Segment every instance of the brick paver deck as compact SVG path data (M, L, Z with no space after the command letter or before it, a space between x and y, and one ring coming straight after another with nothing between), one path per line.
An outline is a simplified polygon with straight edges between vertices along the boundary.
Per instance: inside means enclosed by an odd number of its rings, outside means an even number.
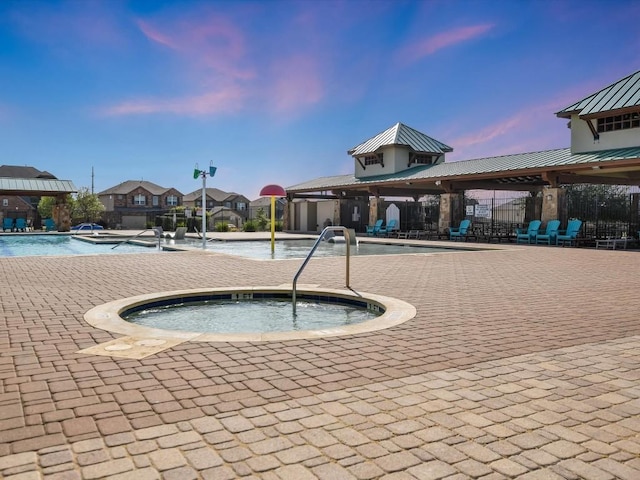
M176 289L283 284L290 282L301 261L254 261L230 256L183 253L32 258L1 258L0 381L0 478L13 479L263 479L267 480L344 479L629 479L640 479L640 345L639 252L502 245L503 250L440 254L352 258L351 286L357 290L397 297L417 307L416 318L392 329L348 337L268 343L183 343L141 360L77 354L81 350L118 337L85 324L83 314L94 306L123 297ZM344 259L319 257L310 263L299 281L329 288L344 287Z

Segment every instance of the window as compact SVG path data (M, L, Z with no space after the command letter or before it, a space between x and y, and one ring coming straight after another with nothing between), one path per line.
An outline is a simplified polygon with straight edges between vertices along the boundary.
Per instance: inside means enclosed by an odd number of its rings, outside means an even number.
M159 197L155 195L152 198L152 205L154 206L158 206L159 204Z
M2 200L2 203L4 207L7 207L9 204L8 198L7 200L6 198Z
M640 112L634 112L625 114L607 117L597 119L597 129L598 133L606 132L610 131L621 130L640 127Z
M236 210L241 211L242 211L246 210L246 203L244 202L237 202L236 205Z
M383 160L383 153L378 153L380 154L368 155L364 157L364 162L365 166L369 165L380 164L384 167Z
M224 205L224 207L229 208L231 208L231 202L225 202Z
M430 165L432 162L432 156L430 155L418 154L413 157L413 163L415 164Z
M166 197L166 201L168 206L177 206L178 204L178 197L175 195L170 195Z
M133 197L133 204L136 205L142 206L146 205L146 198L144 195L138 194Z

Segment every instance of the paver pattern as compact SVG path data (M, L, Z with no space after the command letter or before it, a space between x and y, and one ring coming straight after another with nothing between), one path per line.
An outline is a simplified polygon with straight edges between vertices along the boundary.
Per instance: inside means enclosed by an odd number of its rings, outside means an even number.
M258 261L199 252L62 257L0 258L0 479L263 479L267 480L346 479L639 479L640 471L640 300L637 292L640 252L502 245L500 250L423 255L355 257L351 259L351 286L356 290L397 297L417 307L415 319L388 330L346 337L262 343L183 343L141 360L85 355L77 351L118 337L85 324L83 314L94 306L123 297L185 288L274 285L290 282L301 261ZM344 258L317 258L311 261L299 281L329 288L344 288Z

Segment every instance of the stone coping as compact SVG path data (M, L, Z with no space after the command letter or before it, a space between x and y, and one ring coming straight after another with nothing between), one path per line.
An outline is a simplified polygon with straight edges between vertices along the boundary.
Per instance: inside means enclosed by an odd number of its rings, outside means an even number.
M137 325L126 321L119 314L136 306L158 301L206 294L235 293L290 293L292 289L291 284L283 286L263 286L189 289L141 295L121 299L97 306L86 312L83 318L91 325L100 329L137 338L148 338L203 342L251 342L311 339L358 334L385 329L401 324L415 317L416 311L415 307L399 299L351 290L321 289L313 287L297 288L297 295L322 295L364 301L378 305L384 309L384 313L378 317L356 324L325 329L260 333L207 333L167 330Z

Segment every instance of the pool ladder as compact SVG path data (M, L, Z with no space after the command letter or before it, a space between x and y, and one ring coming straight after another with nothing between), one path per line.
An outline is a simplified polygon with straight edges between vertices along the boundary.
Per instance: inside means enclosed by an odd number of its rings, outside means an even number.
M329 231L342 231L345 239L346 249L346 287L349 288L350 257L351 235L353 234L355 240L355 231L351 231L343 226L326 226L323 230L295 275L292 284L292 298L293 314L296 315L296 303L297 281L302 272L306 266L319 245Z

